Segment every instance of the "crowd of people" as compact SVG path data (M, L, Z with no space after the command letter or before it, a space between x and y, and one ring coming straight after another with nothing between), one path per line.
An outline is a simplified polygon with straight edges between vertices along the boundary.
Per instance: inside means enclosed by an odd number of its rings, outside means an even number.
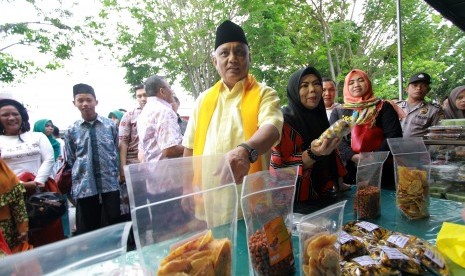
M138 105L132 110L116 109L105 118L96 112L97 96L92 86L82 83L72 86L73 103L82 115L64 132L64 142L57 138L58 130L50 119L38 120L31 131L27 110L22 104L12 99L0 99L0 228L11 251L16 253L20 244L28 240L33 247L60 240L71 235L67 217L54 221L42 229L29 230L25 203L27 196L39 190L54 191L53 176L62 163L67 162L72 168L72 187L69 195L65 195L76 208L76 235L81 234L125 220L130 220L126 199L124 166L144 162L155 162L163 159L203 155L224 154L231 167L234 179L239 188L245 176L255 172L299 165L295 201L296 206L333 197L355 184L356 171L361 152L389 151L387 138L422 136L442 118L465 118L465 86L456 87L442 106L425 102L425 97L430 90L431 78L427 73L414 73L407 85L407 100L395 102L378 98L367 73L359 69L352 69L345 78L342 104L335 102L336 84L333 80L322 76L316 68L309 66L298 70L290 76L287 87L287 105L281 109L278 93L272 88L260 83L250 74L251 56L247 39L242 27L226 19L217 29L212 61L221 79L197 98L193 111L187 122L176 113L180 103L167 80L157 75L150 76L144 83L133 88ZM342 138L324 138L320 144L315 142L330 125L341 119L351 120L355 125L350 134ZM392 156L384 163L382 188L395 188ZM147 194L148 201L151 193L143 183L134 188ZM32 175L28 180L20 181L25 172Z

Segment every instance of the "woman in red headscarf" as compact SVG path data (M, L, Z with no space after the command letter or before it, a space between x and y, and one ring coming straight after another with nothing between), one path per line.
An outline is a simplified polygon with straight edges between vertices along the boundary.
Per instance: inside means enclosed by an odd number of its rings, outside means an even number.
M355 122L355 126L350 134L345 137L339 146L339 151L348 171L348 175L346 178L346 183L355 183L356 170L361 152L384 151L389 151L389 147L387 143L388 138L402 137L402 129L398 118L404 114L398 107L376 97L373 92L371 82L365 72L354 68L345 78L343 93L344 99L344 103L342 109L334 110L329 121L333 123L339 119L344 118ZM382 181L382 187L387 188L394 189L395 185L394 180L394 173L392 165L392 156L386 160L383 170Z

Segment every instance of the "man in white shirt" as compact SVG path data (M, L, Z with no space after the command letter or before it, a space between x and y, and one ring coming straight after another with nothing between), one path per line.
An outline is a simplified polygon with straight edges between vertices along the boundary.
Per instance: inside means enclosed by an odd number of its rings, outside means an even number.
M329 120L331 116L332 111L340 105L339 103L335 103L336 90L336 86L335 82L331 79L324 77L322 78L323 84L323 92L322 96L324 101L325 106L328 119Z

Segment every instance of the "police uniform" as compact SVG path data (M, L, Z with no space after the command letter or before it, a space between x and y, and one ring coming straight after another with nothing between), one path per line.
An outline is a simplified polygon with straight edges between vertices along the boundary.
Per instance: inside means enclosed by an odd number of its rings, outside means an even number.
M440 105L428 103L424 101L417 105L411 109L406 101L402 100L395 103L405 112L406 115L407 116L400 121L403 132L403 137L422 137L428 133L428 127L438 124L439 120L444 118L444 114L442 109Z

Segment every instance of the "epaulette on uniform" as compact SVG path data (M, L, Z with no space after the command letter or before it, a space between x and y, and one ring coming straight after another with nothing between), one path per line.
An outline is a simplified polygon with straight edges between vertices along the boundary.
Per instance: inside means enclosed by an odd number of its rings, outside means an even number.
M432 106L437 108L441 110L442 110L442 106L440 104L436 103L431 103Z

